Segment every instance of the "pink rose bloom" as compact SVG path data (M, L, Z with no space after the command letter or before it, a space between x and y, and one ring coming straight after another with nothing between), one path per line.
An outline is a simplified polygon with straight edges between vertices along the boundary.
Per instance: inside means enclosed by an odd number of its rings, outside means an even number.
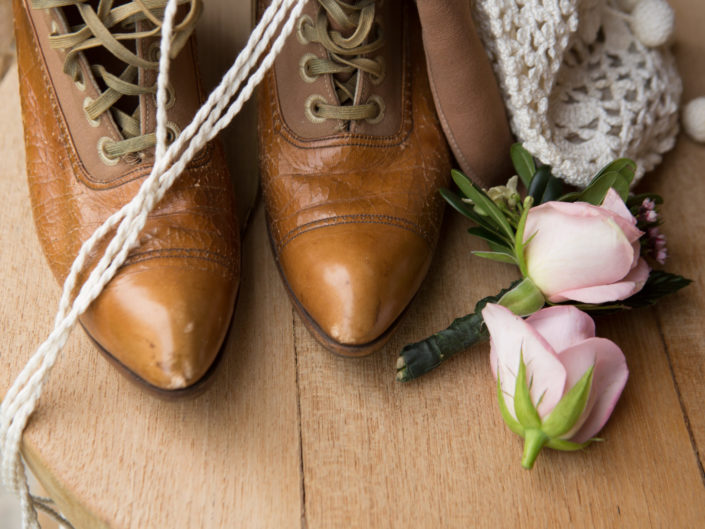
M548 416L566 393L580 380L590 367L594 366L592 384L584 410L570 430L558 438L576 443L583 443L594 437L602 428L611 414L629 377L624 355L618 346L608 339L596 337L593 319L573 306L556 306L540 310L525 320L500 305L488 304L481 312L490 334L491 349L490 356L491 368L496 379L499 372L501 387L509 413L516 419L514 396L521 354L526 366L526 376L530 389L530 397L542 421Z
M650 270L644 259L640 257L640 238L643 234L636 226L636 221L616 191L610 189L600 207L582 202L575 203L552 201L530 209L526 222L524 242L533 237L525 247L528 275L549 301L555 303L571 300L594 304L625 299L642 289L648 277Z

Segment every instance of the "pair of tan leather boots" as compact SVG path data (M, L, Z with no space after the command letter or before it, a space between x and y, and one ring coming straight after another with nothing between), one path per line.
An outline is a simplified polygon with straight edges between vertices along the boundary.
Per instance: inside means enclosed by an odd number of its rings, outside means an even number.
M297 27L259 89L259 128L261 175L272 249L291 300L316 338L333 352L358 357L383 346L426 274L439 231L443 209L437 189L447 183L451 161L446 136L461 167L486 185L506 173L503 161L511 138L491 68L472 26L469 0L438 2L431 0L308 0ZM154 163L156 88L161 17L167 0L13 0L30 193L38 236L56 279L63 281L82 243L105 219L132 198ZM201 151L149 217L138 244L111 282L80 319L87 333L115 365L153 390L174 394L195 388L206 377L222 347L233 315L240 277L240 231L234 210L234 196L221 145L214 141ZM202 8L201 0L182 0L175 32L168 105L169 132L173 139L188 123L203 100L192 34Z

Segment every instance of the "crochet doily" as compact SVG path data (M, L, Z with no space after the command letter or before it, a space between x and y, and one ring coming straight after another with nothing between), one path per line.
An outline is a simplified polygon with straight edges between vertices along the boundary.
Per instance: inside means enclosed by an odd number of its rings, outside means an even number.
M496 72L514 133L527 149L543 163L552 166L554 173L573 185L585 186L600 168L616 158L625 157L634 159L637 164L636 181L660 162L664 153L673 147L678 130L678 109L682 86L672 54L666 47L648 48L635 37L628 16L618 9L616 0L475 0L473 8L480 33Z

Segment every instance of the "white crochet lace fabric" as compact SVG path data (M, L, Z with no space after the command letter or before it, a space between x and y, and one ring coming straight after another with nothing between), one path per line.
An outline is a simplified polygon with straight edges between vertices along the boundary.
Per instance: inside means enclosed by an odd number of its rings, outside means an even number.
M529 151L542 162L553 167L553 172L569 183L580 186L586 185L600 168L616 158L625 157L634 159L638 165L635 182L660 162L664 153L673 147L678 130L678 109L682 86L672 54L666 47L646 48L634 35L629 21L617 7L615 0L474 0L474 14L483 40L494 66L508 111L513 132Z

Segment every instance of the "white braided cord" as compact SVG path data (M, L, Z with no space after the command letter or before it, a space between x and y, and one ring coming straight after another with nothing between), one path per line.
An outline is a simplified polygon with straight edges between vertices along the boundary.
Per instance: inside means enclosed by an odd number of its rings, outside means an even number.
M79 317L98 296L126 259L130 250L134 247L150 213L197 153L231 121L250 97L281 50L304 6L306 0L274 0L266 10L237 59L191 122L167 149L166 142L166 105L172 29L178 1L168 0L162 30L157 96L157 146L153 169L131 201L109 217L83 244L64 283L53 330L32 356L7 393L0 407L0 476L2 483L19 497L24 529L38 529L37 509L43 510L65 526L69 523L45 501L30 494L20 448L23 433L29 419L36 407L49 374ZM116 227L115 232L103 255L72 301L78 278L96 245ZM270 44L270 51L262 58Z

